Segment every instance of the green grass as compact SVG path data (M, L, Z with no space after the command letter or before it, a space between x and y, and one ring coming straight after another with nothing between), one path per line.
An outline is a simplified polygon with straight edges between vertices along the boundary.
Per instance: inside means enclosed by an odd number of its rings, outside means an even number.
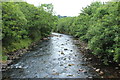
M2 61L7 61L7 59L8 57L4 55L0 56L2 57Z

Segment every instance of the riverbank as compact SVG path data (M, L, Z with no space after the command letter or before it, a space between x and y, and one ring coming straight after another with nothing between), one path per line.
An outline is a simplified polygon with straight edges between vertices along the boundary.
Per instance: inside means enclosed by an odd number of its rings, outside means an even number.
M29 46L28 47L28 48L19 49L19 50L9 53L7 53L6 57L7 55L7 60L3 61L0 61L0 64L2 64L2 68L1 71L5 71L10 68L9 65L10 65L16 60L20 58L25 54L30 52L33 48L37 46L38 43L44 41L44 40L48 40L48 37L52 36L50 35L46 38L40 39L39 41L35 42L34 42Z
M84 60L89 62L89 64L87 65L92 66L93 66L93 69L100 74L101 78L119 78L120 74L120 64L115 62L109 61L110 62L106 65L105 63L104 65L104 61L96 55L92 54L92 51L88 48L88 44L78 38L73 37L75 38L74 44L76 44L81 52L82 53L84 54L85 58ZM64 33L61 34L65 34L69 35L70 34ZM92 64L92 65L88 65L90 64Z
M83 53L86 58L84 60L89 62L88 65L93 67L94 70L100 74L101 78L119 78L120 74L120 64L114 63L109 63L109 65L105 65L101 60L101 59L91 53L93 52L89 50L87 44L84 42L76 38L75 44L80 48L78 49L82 52L80 53Z

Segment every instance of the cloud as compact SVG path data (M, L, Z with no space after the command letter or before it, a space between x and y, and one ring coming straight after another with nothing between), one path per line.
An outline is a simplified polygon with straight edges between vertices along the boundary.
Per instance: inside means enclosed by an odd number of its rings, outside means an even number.
M91 4L91 2L96 1L98 1L98 0L26 0L28 3L33 4L36 6L41 5L39 4L43 4L47 3L45 4L52 3L54 6L54 10L57 15L59 14L63 16L78 16L80 12L80 9L81 11L82 7L86 7L86 6ZM103 1L101 2L106 1L104 0L99 0L99 1ZM109 0L106 0L107 1Z

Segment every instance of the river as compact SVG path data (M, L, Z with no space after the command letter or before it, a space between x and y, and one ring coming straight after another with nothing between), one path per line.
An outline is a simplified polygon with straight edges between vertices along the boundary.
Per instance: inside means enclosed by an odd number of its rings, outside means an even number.
M19 59L14 62L14 64L10 65L11 68L3 73L3 77L18 78L98 78L100 77L99 73L95 71L92 66L87 66L88 62L84 60L85 58L83 54L84 53L81 53L77 45L74 44L74 38L71 36L63 34L56 33L52 33L53 36L49 37L49 40L44 40L44 41L39 43L37 47L36 47L31 51L25 54Z

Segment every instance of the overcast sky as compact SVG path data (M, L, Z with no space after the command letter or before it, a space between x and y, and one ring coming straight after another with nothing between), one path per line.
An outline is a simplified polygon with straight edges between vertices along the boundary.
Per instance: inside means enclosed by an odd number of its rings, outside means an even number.
M54 11L57 16L58 14L64 16L78 16L80 12L80 11L82 8L83 7L87 7L85 6L90 5L91 2L96 1L101 1L101 2L105 1L103 2L108 1L110 0L24 0L31 4L35 4L33 5L37 6L41 4L42 4L46 3L44 4L52 3L54 7Z

